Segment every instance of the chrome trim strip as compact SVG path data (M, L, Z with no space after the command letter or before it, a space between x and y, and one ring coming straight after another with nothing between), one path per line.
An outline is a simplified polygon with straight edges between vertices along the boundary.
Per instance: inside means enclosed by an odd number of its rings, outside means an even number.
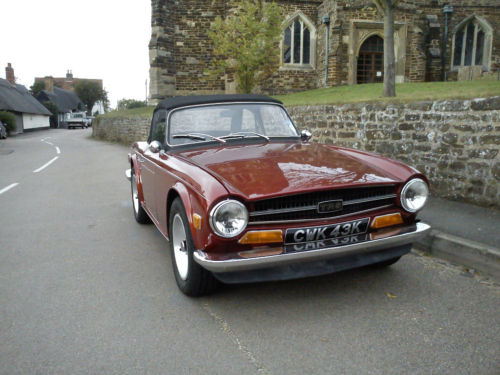
M417 223L415 231L385 238L358 243L335 247L294 253L289 253L252 258L242 258L218 261L213 261L208 259L205 252L197 249L193 254L194 260L203 267L209 271L219 273L250 270L279 266L302 261L312 261L346 256L362 252L369 252L397 246L410 244L429 233L431 227L424 223Z
M258 211L254 211L248 214L252 217L257 216L263 216L267 215L287 213L305 211L309 211L316 210L317 206L318 205L312 205L310 206L298 207L294 208L278 209L275 210L271 209Z
M291 220L269 221L252 221L247 224L249 225L273 224L284 224L302 222L309 222L329 220L342 218L346 217L365 213L394 206L394 205L390 204L388 205L384 205L361 211L359 211L342 215L326 217L322 218L304 219Z
M311 205L307 206L294 208L277 209L275 210L271 209L258 211L254 211L248 214L250 217L261 216L276 214L289 213L294 212L309 211L316 210L318 205ZM365 198L347 201L344 201L343 204L344 206L357 204L370 202L380 200L391 199L397 197L396 193L387 195L369 198Z
M127 169L125 172L125 175L128 181L131 181L131 169Z
M369 198L365 198L347 201L344 201L343 204L344 206L348 205L352 205L361 203L365 203L380 200L391 199L397 197L397 195L395 194L389 194L387 195Z

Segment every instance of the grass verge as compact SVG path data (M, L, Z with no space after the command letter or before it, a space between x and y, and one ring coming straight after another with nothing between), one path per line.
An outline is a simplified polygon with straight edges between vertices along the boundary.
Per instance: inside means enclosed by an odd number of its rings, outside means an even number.
M276 96L276 98L282 101L287 106L309 105L320 104L341 104L363 102L409 102L431 100L460 99L467 99L496 96L500 96L500 81L492 79L488 80L451 82L432 82L396 84L396 90L397 96L390 98L382 98L383 84L363 84L347 86L340 86L306 91L285 95Z
M106 118L131 117L152 117L153 111L155 107L153 106L149 106L147 107L143 107L126 110L113 110L105 114L99 116Z
M362 84L347 86L339 86L306 91L285 95L274 96L288 106L327 104L340 104L366 102L410 102L430 100L463 99L467 99L496 96L500 96L500 82L495 77L486 80L446 82L405 83L396 85L397 97L387 98L382 97L383 84ZM149 106L127 110L114 110L101 116L105 118L126 117L151 117L155 106Z

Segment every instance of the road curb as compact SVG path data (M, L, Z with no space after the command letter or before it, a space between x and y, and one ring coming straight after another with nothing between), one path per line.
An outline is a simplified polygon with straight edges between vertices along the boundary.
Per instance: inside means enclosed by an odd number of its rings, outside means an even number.
M496 248L436 230L431 230L431 233L426 237L416 242L416 246L433 256L444 259L453 263L473 269L487 275L500 279L500 249Z

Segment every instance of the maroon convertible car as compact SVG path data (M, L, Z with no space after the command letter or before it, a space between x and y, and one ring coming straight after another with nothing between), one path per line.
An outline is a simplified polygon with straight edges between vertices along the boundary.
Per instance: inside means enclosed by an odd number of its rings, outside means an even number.
M197 296L213 291L218 281L233 283L279 280L319 275L372 264L388 266L410 251L413 241L429 232L430 227L416 219L417 212L424 206L428 195L428 180L415 169L398 162L369 153L336 146L309 142L311 135L308 131L298 131L280 101L261 95L214 95L202 96L176 97L159 102L154 112L148 142L135 142L129 155L130 168L125 174L131 182L134 216L139 223L153 222L169 241L174 274L179 287L186 295Z

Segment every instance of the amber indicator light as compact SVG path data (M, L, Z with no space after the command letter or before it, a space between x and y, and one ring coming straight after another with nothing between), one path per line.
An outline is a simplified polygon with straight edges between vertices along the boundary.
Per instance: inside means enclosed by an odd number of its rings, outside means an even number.
M202 220L201 216L195 213L194 213L192 217L193 219L193 225L195 229L200 230L201 228L202 222Z
M375 229L385 228L391 226L398 225L403 223L403 220L400 214L401 213L395 213L393 214L385 215L376 217L372 222L371 227Z
M256 244L277 243L282 243L283 239L282 230L272 230L270 231L250 231L245 234L239 241L240 244Z

